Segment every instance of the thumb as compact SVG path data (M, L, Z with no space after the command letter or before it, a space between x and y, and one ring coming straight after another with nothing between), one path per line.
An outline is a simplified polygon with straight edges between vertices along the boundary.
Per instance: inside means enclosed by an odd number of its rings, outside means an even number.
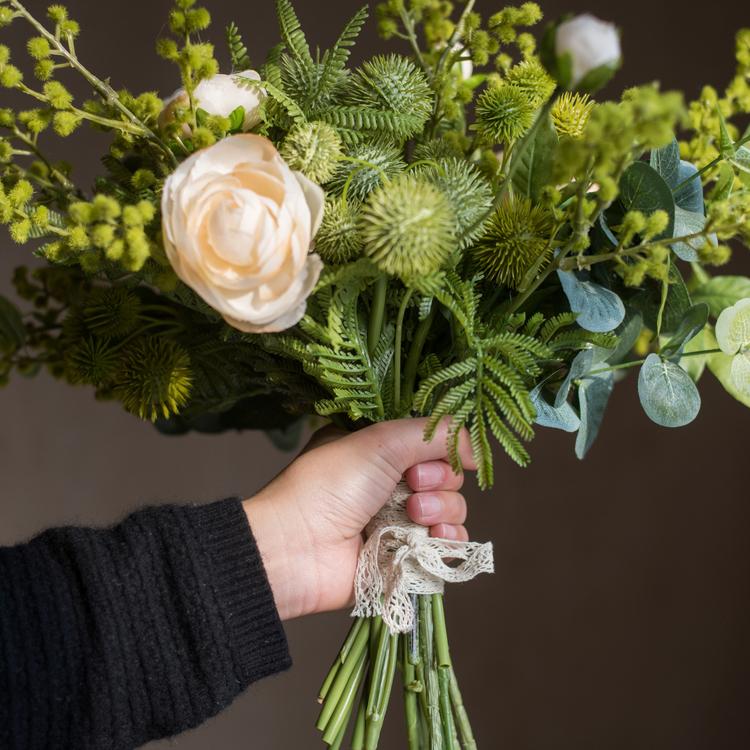
M451 422L448 416L440 422L433 437L429 442L425 441L424 433L428 418L410 418L380 423L361 430L353 435L356 449L363 452L363 458L370 458L375 454L386 460L400 477L411 467L424 462L448 459L448 450L447 439ZM459 455L463 468L473 471L476 467L473 457L468 431L462 428L459 438Z

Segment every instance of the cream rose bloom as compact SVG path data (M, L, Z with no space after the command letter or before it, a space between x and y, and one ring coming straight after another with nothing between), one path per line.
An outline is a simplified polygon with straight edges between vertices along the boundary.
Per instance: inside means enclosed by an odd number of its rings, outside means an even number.
M293 327L304 315L307 299L318 279L323 266L319 256L310 253L313 238L319 228L324 206L324 191L300 173L291 170L268 139L251 133L229 137L193 155L181 164L165 182L162 199L163 236L167 256L178 277L224 317L229 324L245 332L277 332Z
M237 107L242 106L246 112L242 129L247 132L260 122L259 108L266 96L264 90L242 87L234 80L238 77L261 81L260 75L254 69L235 74L218 74L199 83L194 91L195 105L213 116L228 117ZM186 91L182 87L166 100L160 120L161 124L170 121L176 108L186 108L189 103Z

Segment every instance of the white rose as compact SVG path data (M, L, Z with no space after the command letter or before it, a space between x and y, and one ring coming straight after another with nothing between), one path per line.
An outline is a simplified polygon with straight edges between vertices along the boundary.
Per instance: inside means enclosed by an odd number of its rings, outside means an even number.
M196 105L211 115L227 117L240 105L245 109L245 116L242 129L247 132L260 122L259 109L266 93L261 89L250 88L239 85L235 79L239 77L260 81L260 76L255 70L248 70L233 75L219 74L201 81L195 89L194 94ZM189 103L186 91L182 87L164 102L164 109L160 119L162 124L172 118L175 108L186 108Z
M165 181L162 198L163 236L167 256L179 278L222 315L229 324L245 332L277 332L292 327L304 316L307 298L315 286L322 269L322 260L310 251L313 238L319 228L324 206L324 191L300 173L291 170L268 139L252 134L243 134L229 137L191 156Z
M558 58L570 55L572 65L570 87L575 88L592 71L605 66L615 69L621 58L621 47L618 31L612 23L605 22L590 14L582 14L560 24L556 31L555 42L555 51Z

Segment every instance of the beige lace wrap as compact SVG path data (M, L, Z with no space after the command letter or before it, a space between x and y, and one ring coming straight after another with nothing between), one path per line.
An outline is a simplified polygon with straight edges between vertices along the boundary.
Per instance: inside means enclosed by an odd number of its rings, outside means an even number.
M355 608L352 615L356 617L381 616L391 633L403 633L411 630L416 620L412 595L443 593L445 582L456 583L467 581L482 573L494 572L492 543L462 542L431 538L428 528L410 522L406 512L406 502L411 492L403 481L397 487L390 500L372 520L366 530L367 538L360 555L355 582ZM450 566L445 560L456 561Z

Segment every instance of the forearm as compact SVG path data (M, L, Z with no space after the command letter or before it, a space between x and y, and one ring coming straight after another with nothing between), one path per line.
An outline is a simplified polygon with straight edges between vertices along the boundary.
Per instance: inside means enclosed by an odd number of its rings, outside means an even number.
M0 550L0 747L53 747L128 748L193 727L228 705L250 683L290 665L286 643L256 545L239 501L229 501L199 508L166 507L139 512L111 530L62 529L50 531L22 546Z

